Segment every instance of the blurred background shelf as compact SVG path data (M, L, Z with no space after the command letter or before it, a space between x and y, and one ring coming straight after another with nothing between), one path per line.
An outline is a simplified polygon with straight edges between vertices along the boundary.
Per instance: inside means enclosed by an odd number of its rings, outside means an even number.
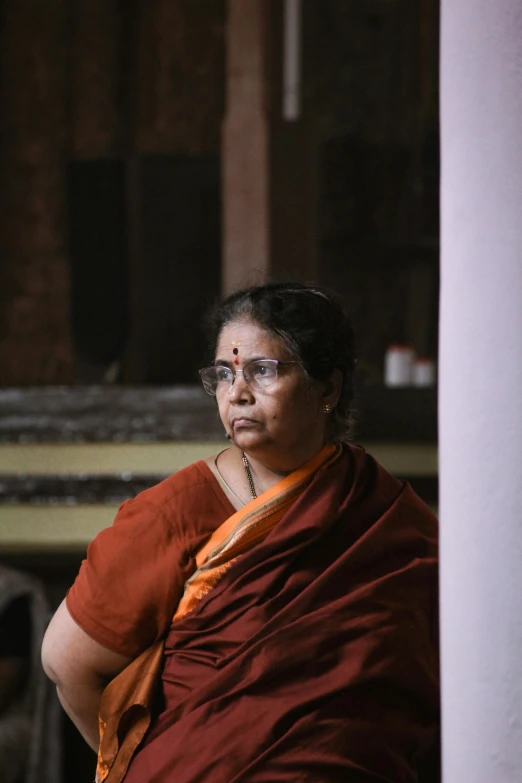
M222 441L223 429L217 415L215 402L197 386L145 387L64 386L54 387L0 389L0 443L149 443L169 441ZM437 438L437 389L398 388L391 389L379 384L360 386L356 392L358 413L356 440L435 443Z
M96 532L111 524L119 504L187 465L227 447L214 402L198 387L88 387L57 387L0 390L0 557L22 566L28 556L35 568L47 571L56 566L61 573L73 560L76 566ZM410 482L423 499L436 510L438 498L435 389L388 389L378 384L359 388L356 442L361 444L394 475Z

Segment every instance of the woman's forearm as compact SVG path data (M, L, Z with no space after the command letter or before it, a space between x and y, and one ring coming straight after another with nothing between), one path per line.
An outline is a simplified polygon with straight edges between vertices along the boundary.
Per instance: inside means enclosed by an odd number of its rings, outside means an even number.
M98 719L100 703L104 685L100 683L99 687L93 686L82 686L66 687L57 683L57 691L59 699L64 709L89 746L97 753L99 745L99 728Z

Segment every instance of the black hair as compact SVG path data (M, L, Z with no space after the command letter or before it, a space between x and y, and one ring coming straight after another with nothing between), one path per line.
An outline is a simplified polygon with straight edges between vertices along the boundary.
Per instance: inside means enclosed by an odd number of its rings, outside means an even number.
M348 316L339 297L325 288L310 284L273 282L236 291L214 305L205 318L204 327L210 351L214 351L221 331L229 323L243 319L252 321L281 339L293 357L301 361L306 372L311 379L324 381L331 377L333 370L338 369L342 375L340 398L335 408L328 418L329 424L328 436L338 443L352 438L354 423L353 377L355 363L353 330Z

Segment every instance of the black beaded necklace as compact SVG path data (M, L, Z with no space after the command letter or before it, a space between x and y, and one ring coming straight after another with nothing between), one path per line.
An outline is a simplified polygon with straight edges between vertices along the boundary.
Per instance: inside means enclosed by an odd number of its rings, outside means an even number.
M249 463L246 456L243 451L241 454L246 474L253 500L257 498L257 495Z

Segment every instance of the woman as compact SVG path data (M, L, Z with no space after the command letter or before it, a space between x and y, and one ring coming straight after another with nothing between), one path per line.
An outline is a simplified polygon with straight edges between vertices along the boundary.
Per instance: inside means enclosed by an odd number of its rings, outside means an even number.
M270 284L234 293L215 309L207 325L215 349L213 365L200 372L205 390L214 395L230 448L188 467L122 505L113 526L95 538L77 579L50 626L43 650L44 664L68 713L94 749L99 748L98 719L102 691L109 680L100 715L101 743L97 779L130 783L250 783L276 781L365 783L415 781L417 760L434 738L438 720L438 672L436 640L436 519L409 486L393 478L361 448L348 445L352 407L353 339L347 317L335 297L319 288L301 285ZM152 656L161 671L154 704L135 691L128 698L124 690L148 681Z

